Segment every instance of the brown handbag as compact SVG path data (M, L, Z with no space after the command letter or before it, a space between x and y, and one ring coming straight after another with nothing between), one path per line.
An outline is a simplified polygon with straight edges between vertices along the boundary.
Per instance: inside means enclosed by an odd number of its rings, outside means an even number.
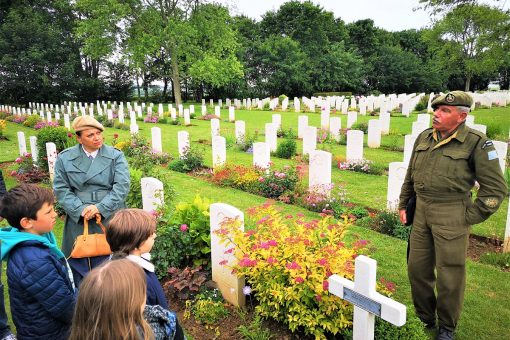
M101 228L103 232L102 234L89 234L88 225L88 220L84 220L84 224L83 235L79 235L76 239L71 253L69 258L79 258L92 257L106 255L111 255L111 250L106 238L105 234L106 230L104 226L101 222L101 215L96 213L96 222Z

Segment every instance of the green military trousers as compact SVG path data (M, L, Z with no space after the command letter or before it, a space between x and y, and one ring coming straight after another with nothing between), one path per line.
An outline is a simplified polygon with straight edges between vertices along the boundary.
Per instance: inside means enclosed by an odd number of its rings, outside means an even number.
M418 196L415 215L410 240L410 250L408 262L408 272L411 288L413 301L417 314L423 322L430 324L435 323L437 314L439 325L453 331L457 324L463 303L466 277L466 270L465 266L470 226L466 224L465 213L468 205L472 204L469 197L452 198L440 200L435 197L431 199Z

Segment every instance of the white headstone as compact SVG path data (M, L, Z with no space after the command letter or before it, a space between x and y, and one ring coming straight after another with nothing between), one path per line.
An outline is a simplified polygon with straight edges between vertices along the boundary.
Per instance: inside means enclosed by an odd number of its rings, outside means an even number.
M272 122L276 129L277 130L281 129L281 115L279 114L273 114L272 117Z
M332 154L328 152L320 150L314 150L309 152L309 188L313 189L329 196L331 189L331 178L332 158Z
M265 126L265 142L269 145L270 149L271 153L272 152L276 151L277 147L277 130L276 126L272 123L266 123Z
M417 137L417 135L405 135L404 146L404 155L403 162L405 163L409 163L412 153L413 147Z
M426 122L422 121L416 121L412 123L412 135L418 135L422 132L428 128L428 124Z
M355 263L355 271L354 282L334 274L328 279L329 283L329 292L353 304L354 304L353 327L353 339L358 340L370 340L374 339L374 335L375 315L397 326L403 326L406 322L406 306L391 299L381 294L376 291L376 274L377 262L373 259L369 258L364 255L356 256Z
M201 112L202 116L205 116L207 113L207 109L205 105L202 105L201 108Z
M381 144L381 127L380 120L376 119L373 119L368 121L368 131L367 144L369 148L379 148Z
M180 158L182 158L187 150L188 150L190 146L189 137L189 133L186 131L179 131L178 134L178 150Z
M234 122L235 120L235 110L233 106L229 106L229 122Z
M326 131L329 130L330 118L330 113L329 108L325 109L322 109L321 112L321 129L326 130Z
M305 129L308 125L308 116L302 115L298 117L298 138L302 139L303 138Z
M239 144L243 144L245 140L245 122L243 121L237 120L239 121L235 121L235 127L236 143Z
M132 122L134 123L130 124L130 133L131 135L138 134L139 132L139 127L136 122Z
M348 161L355 160L359 160L363 159L363 131L359 130L348 130L347 133L346 159Z
M55 143L51 142L47 142L49 143L46 143L46 150L48 166L50 178L51 181L53 181L54 175L54 170L55 164L57 157L57 151Z
M34 164L37 163L38 159L38 152L37 141L37 137L35 136L30 136L29 139L32 158Z
M303 138L303 155L309 154L316 149L317 137L317 128L312 126L307 126L304 131Z
M407 163L403 162L390 162L389 165L388 179L387 194L387 209L389 210L396 211L398 208L399 199L402 185L403 185L407 170Z
M384 111L380 113L379 119L381 123L381 132L384 136L385 135L389 134L390 128L390 116L391 118L390 112L386 111Z
M162 145L161 132L161 128L157 127L153 127L152 129L151 127L152 143L152 148L153 152L158 153L162 153Z
M164 204L164 188L163 183L159 180L155 178L151 177L145 177L141 179L142 200L143 210L151 213L157 211L159 207Z
M330 117L329 129L331 138L338 142L340 141L341 117L333 117L331 119Z
M505 173L506 161L508 149L508 143L499 141L493 141L494 146L498 155L500 166L503 173L504 174Z
M187 126L191 125L190 116L190 114L189 109L184 109L184 125Z
M215 203L210 205L210 209L211 247L211 261L212 279L217 285L224 299L233 305L241 307L245 305L245 296L242 290L245 283L244 277L239 277L232 273L231 267L236 264L236 259L233 252L228 250L236 245L232 243L221 243L216 233L217 230L221 228L225 219L233 219L237 218L241 222L239 226L240 230L244 232L244 214L236 208L223 203Z
M258 143L253 143L253 165L260 168L264 169L268 169L270 165L270 148L268 144L264 142L256 142Z
M24 132L20 131L18 131L17 134L19 150L19 154L22 158L27 152L25 135Z
M178 113L179 117L183 117L183 113L184 113L183 109L183 105L181 104L179 104L178 107Z
M220 108L219 106L215 106L215 114L217 117L221 117L221 113Z
M214 118L210 120L211 132L212 137L216 136L220 136L220 123L219 119L215 118Z
M357 112L355 111L350 111L348 112L347 123L347 128L351 128L353 124L355 124L357 120Z
M216 168L225 164L226 160L226 140L224 137L218 136L213 136L212 139L212 152L213 164L213 168Z

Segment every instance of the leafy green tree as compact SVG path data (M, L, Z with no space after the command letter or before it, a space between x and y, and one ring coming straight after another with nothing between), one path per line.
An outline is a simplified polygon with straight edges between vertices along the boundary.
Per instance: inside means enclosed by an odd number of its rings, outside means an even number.
M27 103L31 101L57 101L74 99L82 93L93 94L97 99L97 82L90 82L83 73L79 51L79 46L72 34L75 22L73 9L67 1L20 0L15 2L2 2L0 9L0 60L0 98L3 102L14 103Z
M468 91L471 87L471 81L474 76L480 76L494 73L502 64L508 52L503 48L504 42L508 40L508 30L510 26L510 14L486 5L478 5L464 4L456 7L445 15L443 19L439 20L425 36L426 40L432 51L444 66L446 72L453 76L462 76L464 80L464 89Z

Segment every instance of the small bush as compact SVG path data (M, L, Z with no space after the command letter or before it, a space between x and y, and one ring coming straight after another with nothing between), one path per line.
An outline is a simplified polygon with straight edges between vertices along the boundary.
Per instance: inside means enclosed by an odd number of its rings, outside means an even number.
M274 199L278 199L286 193L292 193L298 181L298 176L297 171L293 168L287 166L280 170L272 170L267 173L263 171L258 180L258 189L261 195L265 197ZM288 197L286 194L284 200L285 201ZM285 203L291 203L289 201Z
M184 173L193 171L202 168L204 163L204 150L195 146L192 146L185 149L183 153L183 156L175 160L169 164L169 169L175 171Z
M338 168L341 170L347 170L356 172L369 173L370 173L370 170L372 162L368 160L364 159L359 159L357 160L352 160L338 163Z
M23 125L29 127L33 128L37 123L41 121L41 119L39 115L35 114L33 115L28 116L28 118L24 121Z
M501 269L505 269L506 270L510 269L510 253L499 253L487 252L489 253L485 253L480 256L480 262L483 263L498 267Z
M429 95L425 95L421 97L419 102L416 105L414 109L414 111L418 111L420 112L426 110L427 110L428 105Z
M119 123L121 122L115 121L113 126L114 128L124 130L128 130L130 129L128 124L124 123Z
M246 325L243 324L238 327L238 330L244 340L269 340L272 338L270 330L262 326L262 319L260 316L256 315L250 323Z
M246 232L239 230L239 220L230 220L214 231L223 242L231 241L235 246L231 249L238 261L233 268L239 275L245 275L254 295L259 303L255 308L257 314L265 318L273 318L288 325L291 332L301 328L308 334L323 339L326 333L337 334L350 326L352 315L352 307L337 297L329 293L328 277L334 273L352 280L354 273L354 259L356 255L366 253L368 240L355 240L352 245L347 245L344 238L348 225L334 220L328 216L321 219L305 222L300 214L295 217L291 215L283 216L273 205L265 204L260 207L249 208ZM389 290L384 286L378 284L378 290L389 295Z
M297 145L295 140L293 139L286 139L278 145L275 153L276 157L280 158L289 159L293 157L296 153Z
M187 267L183 269L173 267L168 269L168 274L170 275L170 279L164 286L171 296L184 300L188 299L199 292L200 289L207 280L207 274L200 266L193 268Z
M199 293L195 298L193 302L190 301L186 303L187 308L191 307L191 311L196 321L202 324L211 325L217 324L220 321L229 315L229 312L225 305L223 301L216 301L201 293Z
M32 156L30 153L26 153L22 156L17 158L14 162L18 164L18 169L11 172L11 176L15 177L19 183L38 183L49 179L49 173L34 165L33 162Z
M364 134L367 134L368 132L368 123L364 122L359 122L361 123L356 123L352 125L350 129L353 130L359 130L363 131Z
M406 324L401 327L396 326L379 318L376 318L376 323L374 331L375 339L381 339L404 340L416 340L427 339L427 336L425 332L423 323L414 315L409 315Z
M75 136L71 133L64 127L57 127L47 126L39 130L37 137L37 143L38 153L39 157L38 164L43 170L47 172L48 170L46 146L46 143L51 142L55 143L57 151L57 155L61 151L76 144L77 142Z
M503 126L500 124L492 123L488 123L490 124L487 124L486 136L491 139L505 139L505 135Z

